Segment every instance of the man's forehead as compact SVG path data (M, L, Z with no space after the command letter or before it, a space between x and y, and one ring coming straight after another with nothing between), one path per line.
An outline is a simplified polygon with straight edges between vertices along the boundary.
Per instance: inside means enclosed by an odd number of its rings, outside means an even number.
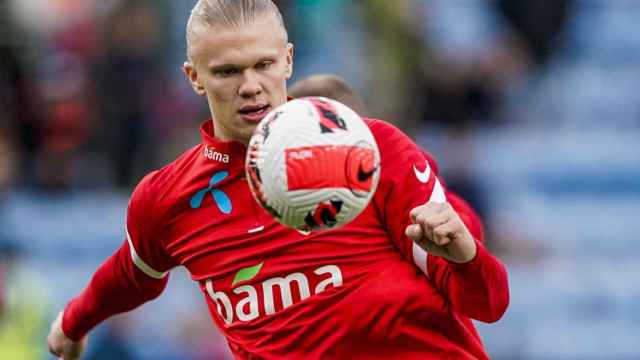
M204 25L192 40L189 49L189 55L193 61L196 58L202 58L207 64L211 62L221 63L241 61L246 57L261 57L276 56L286 49L287 45L286 35L283 30L281 33L269 25L266 26L262 23L252 23L239 26L227 27L208 27Z
M205 38L210 40L214 37L220 38L224 35L225 38L239 38L254 34L260 34L265 40L276 39L280 39L285 45L288 41L288 36L286 30L280 20L274 15L263 15L250 22L235 24L228 24L212 25L207 23L201 19L195 19L189 24L188 33L188 46L192 47L200 45L198 40Z

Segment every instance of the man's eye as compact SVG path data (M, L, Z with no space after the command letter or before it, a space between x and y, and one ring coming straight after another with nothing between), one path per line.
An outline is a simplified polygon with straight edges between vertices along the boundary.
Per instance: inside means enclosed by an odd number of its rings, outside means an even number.
M265 69L269 67L272 63L273 62L260 62L262 63L258 63L256 66L257 69Z
M227 68L229 69L224 69L216 71L216 74L222 76L231 76L239 73L238 69L232 68Z

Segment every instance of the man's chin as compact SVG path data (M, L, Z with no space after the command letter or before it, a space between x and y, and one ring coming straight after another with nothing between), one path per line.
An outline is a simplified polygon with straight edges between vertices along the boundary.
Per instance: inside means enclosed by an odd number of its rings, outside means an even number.
M243 125L242 130L238 133L238 137L237 141L242 142L240 143L248 144L253 134L255 128L257 127L258 123L246 122L244 122L244 127Z

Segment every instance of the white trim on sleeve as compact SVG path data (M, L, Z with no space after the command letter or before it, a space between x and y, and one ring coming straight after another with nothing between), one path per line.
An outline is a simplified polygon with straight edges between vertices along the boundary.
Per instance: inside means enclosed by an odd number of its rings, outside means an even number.
M421 269L424 274L428 276L427 264L428 254L425 250L414 242L412 248L412 252L413 260L419 269ZM444 191L438 179L434 176L434 181L435 181L433 189L428 202L435 202L442 203L446 202L446 199Z
M151 267L143 260L139 257L135 249L129 233L127 228L126 231L127 239L129 244L131 257L134 264L143 272L150 277L157 279L161 279L167 276L168 272L160 272L155 270Z
M428 253L422 248L414 242L412 247L413 259L414 262L419 269L426 275L428 275L427 267L427 263Z
M429 202L445 203L446 199L444 191L439 181L436 176L435 181L435 182L431 195L429 199Z

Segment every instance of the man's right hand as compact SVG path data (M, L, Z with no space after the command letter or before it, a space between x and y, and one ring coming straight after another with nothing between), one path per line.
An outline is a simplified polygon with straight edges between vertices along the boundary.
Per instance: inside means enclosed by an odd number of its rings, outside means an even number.
M50 332L47 338L49 350L52 354L63 360L77 360L82 354L86 344L86 336L79 341L75 342L67 337L62 330L62 326L63 312L60 312L54 322L52 323Z

